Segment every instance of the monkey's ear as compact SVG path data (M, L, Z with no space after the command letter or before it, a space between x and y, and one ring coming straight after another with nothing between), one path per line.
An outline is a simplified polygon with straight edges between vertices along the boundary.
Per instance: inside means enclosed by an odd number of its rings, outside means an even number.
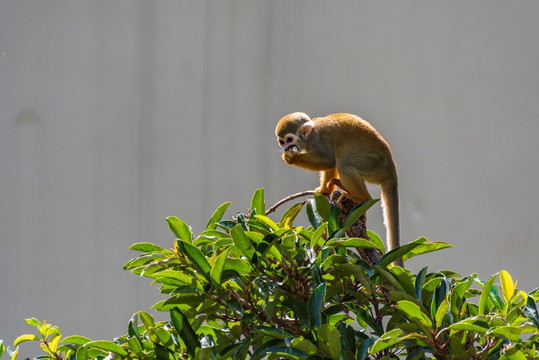
M313 125L314 125L313 121L306 121L300 128L300 134L303 138L307 138L309 136L313 129Z

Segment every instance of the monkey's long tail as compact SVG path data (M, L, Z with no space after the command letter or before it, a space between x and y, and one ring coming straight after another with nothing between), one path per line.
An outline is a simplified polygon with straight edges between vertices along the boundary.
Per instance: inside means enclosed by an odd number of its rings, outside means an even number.
M392 250L400 245L399 210L399 205L398 184L397 179L393 181L384 183L381 187L381 192L384 220L387 233L387 251ZM403 262L399 259L393 263L403 267Z

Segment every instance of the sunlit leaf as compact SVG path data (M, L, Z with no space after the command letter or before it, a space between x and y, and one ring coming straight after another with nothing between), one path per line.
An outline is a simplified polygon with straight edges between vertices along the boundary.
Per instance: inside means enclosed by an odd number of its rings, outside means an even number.
M338 238L329 240L326 244L326 247L345 247L366 248L372 248L379 249L377 244L369 240L360 238Z
M502 326L491 329L487 333L487 334L492 335L494 335L502 337L510 341L516 341L520 340L521 330L519 327L515 326Z
M279 226L272 220L268 217L264 215L256 215L256 219L257 219L271 230L275 231L279 229Z
M413 257L435 251L439 250L453 247L453 245L447 243L441 242L429 242L420 245L412 249L403 255L403 261L406 261Z
M257 215L265 215L264 189L262 188L258 188L255 192L252 198L251 203L251 209L254 210Z
M326 230L327 228L327 223L322 223L315 231L312 236L310 242L310 247L313 248L316 246L323 246L322 242L319 241Z
M449 304L447 300L443 300L440 304L436 312L435 319L436 327L440 329L443 325L443 321L445 317L448 312L449 306Z
M213 266L210 271L210 276L214 279L217 284L221 284L221 278L222 272L226 263L229 250L230 249L227 249L218 256Z
M187 257L191 262L201 273L209 282L210 278L209 272L211 271L211 267L205 256L201 253L199 249L187 242L179 240L177 240L178 247Z
M217 224L222 218L227 209L230 204L230 202L226 202L224 203L218 207L209 220L206 227L207 230L213 230L217 228Z
M378 339L373 344L369 351L370 354L375 354L388 348L392 347L402 340L402 337L406 334L403 330L396 328L385 333Z
M479 302L478 307L478 313L479 315L483 315L485 314L485 310L490 296L492 287L496 277L497 277L497 273L496 275L492 276L484 286L483 289Z
M513 281L511 276L507 271L503 270L500 273L500 278L502 290L502 293L506 303L509 303L515 293L517 282L512 283L514 282Z
M292 228L293 226L293 222L302 209L304 205L304 202L300 202L295 204L287 210L286 211L283 215L279 224L280 227Z
M172 255L172 252L157 245L150 243L144 242L140 242L142 243L136 243L130 246L129 249L131 250L144 252L151 253L155 252L169 255L168 254Z
M427 241L427 238L420 238L410 243L403 245L386 253L377 263L378 266L387 266L393 262L403 257L403 256Z
M192 243L193 239L191 230L188 225L177 217L172 216L166 218L168 223L169 227L177 238L184 241L188 243Z
M14 346L18 346L20 344L24 342L31 341L39 341L40 339L36 335L30 334L26 334L18 337L14 340Z
M88 348L94 348L101 349L101 350L113 352L121 356L125 356L129 353L125 350L119 345L111 341L101 340L99 341L94 341L90 342L85 345Z
M403 312L410 320L427 328L432 328L432 323L430 319L426 314L422 312L420 307L415 303L408 301L404 300L396 303L396 308Z

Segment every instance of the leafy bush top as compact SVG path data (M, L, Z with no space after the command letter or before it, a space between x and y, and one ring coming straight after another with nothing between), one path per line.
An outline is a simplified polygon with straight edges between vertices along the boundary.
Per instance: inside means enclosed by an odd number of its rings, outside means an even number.
M170 314L170 321L156 322L148 312L138 311L129 321L127 334L112 341L95 341L79 336L62 337L57 327L31 319L26 321L37 329L38 335L24 335L15 340L15 347L25 341L39 341L45 354L40 358L81 360L98 358L145 359L403 359L532 359L538 358L539 320L535 303L539 297L539 290L526 293L517 289L509 273L502 271L483 283L475 274L463 277L451 271L428 272L427 266L416 274L391 263L400 257L405 261L412 257L451 246L421 238L387 253L380 238L372 232L368 232L370 239L347 238L345 232L375 201L364 203L354 209L344 224L340 219L338 207L331 204L322 196L291 206L277 223L265 215L263 189L254 193L250 214L240 214L232 220L221 220L229 204L222 204L211 217L205 230L195 238L188 226L175 216L166 219L176 239L171 250L148 243L136 243L130 248L142 253L123 267L137 275L153 279L167 298L152 307ZM358 255L358 248L376 248L384 255L376 264L369 264ZM310 227L294 226L294 221L305 207ZM18 348L7 348L8 357L17 358ZM494 284L499 275L501 286ZM0 342L0 356L5 349Z

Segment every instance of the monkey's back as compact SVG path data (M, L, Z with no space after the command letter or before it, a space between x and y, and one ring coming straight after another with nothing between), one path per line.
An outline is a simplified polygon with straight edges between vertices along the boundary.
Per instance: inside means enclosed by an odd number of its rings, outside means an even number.
M312 119L318 132L321 137L330 143L335 144L337 148L342 148L343 153L357 148L357 144L360 143L362 149L369 150L379 150L383 149L391 153L388 143L383 138L370 123L355 115L347 113L337 113L328 115L324 117L316 118ZM338 157L339 150L335 153Z

